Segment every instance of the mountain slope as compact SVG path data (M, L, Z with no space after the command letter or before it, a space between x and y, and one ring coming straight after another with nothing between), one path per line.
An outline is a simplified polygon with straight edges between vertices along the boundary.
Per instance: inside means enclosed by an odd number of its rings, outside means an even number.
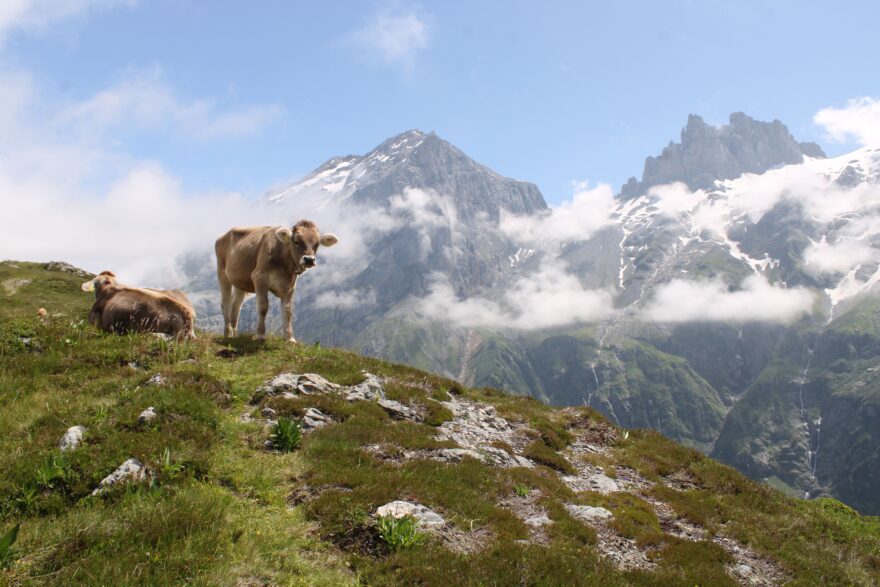
M178 344L148 335L108 336L82 324L90 299L78 289L83 277L32 263L0 263L0 281L11 286L0 309L0 494L0 532L21 523L16 555L0 576L8 584L189 584L200 585L307 584L446 585L452 572L461 583L607 585L780 584L784 582L871 585L877 573L880 523L830 499L803 502L751 481L727 467L648 431L622 431L588 408L560 410L493 390L476 390L412 369L313 345L291 346L273 336L262 346L247 337L224 339L201 333L197 340ZM394 551L379 535L376 508L395 500L418 503L443 516L419 527L422 540ZM310 426L299 449L289 453L266 450L267 418L304 417ZM146 480L113 486L96 496L89 495L103 477L130 456L147 466ZM59 436L76 423L87 430L79 447L62 453L56 448ZM153 419L139 422L138 414L148 406L155 407ZM45 322L35 314L41 304L49 311Z
M759 478L782 483L798 495L837 495L847 486L848 502L878 513L873 496L880 492L870 473L851 478L847 470L812 454L826 431L842 445L857 438L864 445L859 470L878 466L875 439L862 429L880 425L869 408L863 409L852 437L843 429L821 427L823 414L843 414L844 406L861 406L879 385L871 379L850 382L838 374L826 377L822 364L855 373L861 360L872 367L872 335L839 334L831 356L819 349L812 373L803 374L808 361L846 316L865 315L880 282L880 208L876 205L880 175L880 151L870 147L830 160L812 146L798 143L780 122L764 123L736 113L728 125L713 127L691 116L680 140L649 161L642 182L613 199L608 209L548 208L535 186L497 175L435 135L413 130L389 139L366 155L332 158L312 174L267 196L282 218L294 221L308 209L320 225L343 235L342 244L322 254L322 267L303 276L297 294L297 334L303 340L341 346L419 367L476 386L496 386L557 404L593 406L618 424L654 428L683 443L713 454ZM192 272L203 326L217 327L216 286L208 260ZM836 395L836 387L795 383L815 377L851 388L851 395ZM253 307L246 303L242 324L252 329ZM749 426L739 421L750 413L761 414ZM608 215L598 224L592 214Z

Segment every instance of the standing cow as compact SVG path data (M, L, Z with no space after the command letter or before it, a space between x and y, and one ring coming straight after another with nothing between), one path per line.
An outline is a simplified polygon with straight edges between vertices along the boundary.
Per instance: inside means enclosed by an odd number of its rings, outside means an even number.
M145 332L160 333L180 337L194 338L195 311L185 294L179 290L162 290L130 287L118 283L114 274L105 270L94 278L82 284L83 291L95 292L95 301L89 314L89 319L92 324L105 331L120 334L132 332Z
M296 343L293 332L294 297L297 277L308 269L316 266L316 256L319 246L332 246L339 241L333 233L321 235L316 225L309 220L301 220L291 228L285 227L263 227L233 228L216 240L217 273L221 291L221 307L224 318L226 336L234 336L237 332L240 309L247 293L255 293L258 316L257 337L262 340L265 336L265 318L268 311L269 292L280 298L283 312L284 336L291 342Z

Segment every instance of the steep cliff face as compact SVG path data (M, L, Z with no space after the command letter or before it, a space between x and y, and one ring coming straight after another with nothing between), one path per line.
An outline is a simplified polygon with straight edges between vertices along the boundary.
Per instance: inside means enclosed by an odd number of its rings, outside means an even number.
M708 124L699 116L691 114L681 134L679 143L671 142L659 156L646 158L641 181L631 178L623 188L621 194L625 198L637 196L646 192L650 187L680 181L695 189L709 188L716 180L733 179L745 173L761 173L780 165L801 163L805 157L825 157L821 149L816 143L799 143L794 139L785 125L777 120L768 123L755 120L742 112L730 114L729 123L718 128Z

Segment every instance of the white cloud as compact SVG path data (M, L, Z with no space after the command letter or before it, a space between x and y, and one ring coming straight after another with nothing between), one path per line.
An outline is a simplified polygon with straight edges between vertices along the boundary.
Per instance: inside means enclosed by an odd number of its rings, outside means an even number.
M387 9L373 16L353 37L354 44L378 57L386 64L410 68L413 64L417 54L428 46L430 38L430 28L426 19L409 10L393 12Z
M329 309L349 309L357 307L370 307L376 305L376 299L375 292L371 291L366 292L359 290L340 291L336 290L323 290L314 294L314 305L316 308Z
M873 145L880 144L880 100L872 97L862 97L848 100L847 105L842 108L829 107L821 110L815 114L814 119L815 123L825 128L828 138L838 142L845 142L851 138L863 145Z
M808 269L818 273L846 273L856 266L868 262L880 259L880 250L863 241L848 238L844 238L832 244L824 240L811 244L804 253L804 258Z
M203 140L254 135L265 129L281 117L283 110L280 106L268 104L250 105L238 110L223 111L210 99L182 100L165 81L160 67L153 67L146 70L130 72L123 80L83 101L64 108L56 118L57 124L84 133L94 134L113 130L123 131L135 128L140 130L169 132Z
M769 284L763 276L753 275L744 280L741 289L731 292L722 281L699 281L676 279L659 287L654 296L642 312L642 318L659 322L718 321L740 322L759 321L790 323L811 312L815 300L813 294L805 288L785 288Z
M4 213L0 222L3 257L28 260L64 260L95 272L108 269L120 275L121 280L138 285L149 276L161 275L162 282L144 285L181 285L181 277L170 273L178 256L187 252L206 248L233 223L261 223L271 218L271 212L254 205L242 196L235 194L186 194L176 179L168 174L157 164L141 164L120 177L105 193L95 196L86 193L82 186L66 184L62 178L16 178L13 171L0 166L0 196Z
M617 205L612 188L605 183L591 189L586 182L575 183L575 190L571 199L551 208L546 214L538 216L519 216L502 211L499 227L502 232L519 243L533 245L554 245L564 241L587 240L596 231L613 222L611 215Z
M53 23L64 19L83 15L91 9L110 8L122 5L129 6L135 4L135 0L1 0L0 5L0 43L2 43L11 31L20 30L31 32L44 30Z
M561 262L547 263L531 276L521 278L494 299L483 297L459 298L448 283L440 276L436 276L430 295L417 300L417 311L425 317L466 327L484 327L504 329L535 330L607 319L615 313L610 292L603 290L590 290L583 287L576 277L567 272Z

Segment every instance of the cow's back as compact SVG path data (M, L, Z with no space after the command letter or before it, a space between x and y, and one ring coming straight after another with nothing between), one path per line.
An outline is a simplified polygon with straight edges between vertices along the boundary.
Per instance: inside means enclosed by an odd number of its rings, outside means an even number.
M115 287L105 291L100 299L96 301L92 314L96 320L100 321L99 327L106 331L122 334L130 332L154 332L172 335L192 335L194 326L195 314L189 301L181 291L170 292L124 287Z
M218 273L222 273L229 282L239 289L253 293L254 287L252 276L258 262L261 247L269 246L272 241L264 237L270 233L274 239L274 227L248 227L230 229L215 242L215 249L218 265Z

